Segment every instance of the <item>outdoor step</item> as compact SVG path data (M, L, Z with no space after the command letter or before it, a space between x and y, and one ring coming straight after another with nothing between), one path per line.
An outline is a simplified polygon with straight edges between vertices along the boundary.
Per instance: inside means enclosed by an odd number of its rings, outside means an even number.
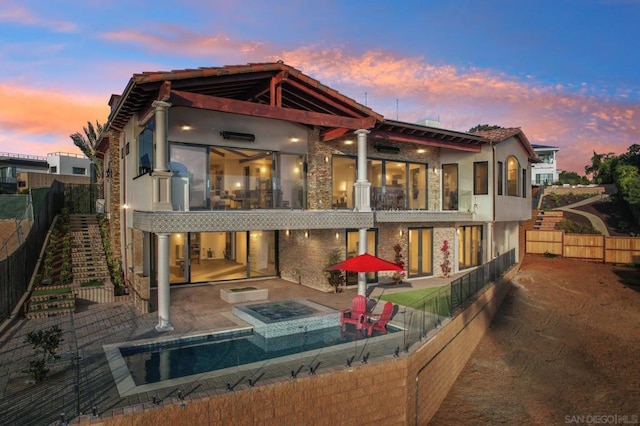
M75 311L75 306L70 308L62 308L56 309L46 310L31 312L26 312L26 318L29 319L43 318L59 316L68 315L72 315Z
M73 308L75 305L75 299L62 299L58 300L50 301L45 301L29 300L29 306L28 311L36 311L46 309L59 307L60 308L69 308L69 307Z
M41 295L31 296L30 301L51 301L58 300L56 301L72 299L75 297L74 293L70 291L69 293L58 294L54 295Z

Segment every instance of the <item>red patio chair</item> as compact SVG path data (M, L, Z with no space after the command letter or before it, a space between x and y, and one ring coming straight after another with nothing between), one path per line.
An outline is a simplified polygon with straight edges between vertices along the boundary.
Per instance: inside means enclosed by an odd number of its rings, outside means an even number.
M343 309L341 312L340 326L344 329L345 324L354 324L358 330L360 330L363 322L366 311L367 305L367 298L363 295L356 295L352 300L352 304L350 309Z
M373 330L381 331L386 334L387 332L387 324L391 318L393 311L393 302L387 301L383 307L382 313L378 315L374 314L367 315L365 319L362 324L363 330L366 330L368 336L371 337Z

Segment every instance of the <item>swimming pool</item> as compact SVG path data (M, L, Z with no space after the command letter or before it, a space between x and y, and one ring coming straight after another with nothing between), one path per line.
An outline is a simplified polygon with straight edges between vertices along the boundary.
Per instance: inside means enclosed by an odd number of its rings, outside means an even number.
M105 345L104 349L119 392L121 396L150 390L160 387L172 386L244 369L261 367L270 360L279 361L291 361L290 357L299 354L311 355L328 350L336 350L356 344L362 346L367 343L363 333L350 329L344 332L338 326L319 330L306 331L302 327L297 334L268 338L254 333L252 327L219 333L213 333L157 342L149 342L141 344L129 344ZM377 338L385 338L401 330L389 325L388 330L389 334Z

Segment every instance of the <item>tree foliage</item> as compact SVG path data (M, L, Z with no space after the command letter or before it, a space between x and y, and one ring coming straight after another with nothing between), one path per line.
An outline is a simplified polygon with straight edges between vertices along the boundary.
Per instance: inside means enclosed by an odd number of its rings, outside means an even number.
M82 151L85 156L91 160L94 165L97 176L102 176L103 168L102 161L97 158L96 151L98 140L98 136L102 133L104 126L97 121L95 126L88 120L87 126L83 127L84 134L77 132L70 135L70 137L75 145Z
M593 182L598 183L615 183L618 192L618 196L628 204L636 219L640 221L640 145L634 144L628 148L627 152L617 156L613 153L599 154L594 151L591 160L592 164L585 167L586 174L592 174Z
M592 175L592 182L600 184L614 183L613 175L613 171L618 160L618 159L614 153L599 154L594 151L591 160L592 164L585 167L585 173L588 175Z
M491 130L500 129L504 128L502 126L494 125L483 124L479 124L469 129L468 133L475 133L479 131L484 131Z
M562 184L578 185L579 184L589 184L589 179L585 176L580 176L575 172L563 171L559 173L559 183Z

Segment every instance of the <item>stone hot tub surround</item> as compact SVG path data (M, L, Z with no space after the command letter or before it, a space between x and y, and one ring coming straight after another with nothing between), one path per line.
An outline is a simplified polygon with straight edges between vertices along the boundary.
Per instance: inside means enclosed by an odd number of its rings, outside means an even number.
M252 301L266 300L268 297L268 289L261 289L254 287L238 287L240 288L220 289L220 295L221 299L230 304L251 302Z

